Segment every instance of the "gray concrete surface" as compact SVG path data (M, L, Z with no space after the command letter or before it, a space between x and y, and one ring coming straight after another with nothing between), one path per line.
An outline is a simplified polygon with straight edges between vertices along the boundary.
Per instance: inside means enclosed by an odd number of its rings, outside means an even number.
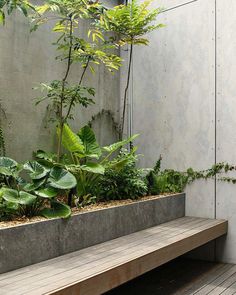
M74 216L67 220L57 219L27 224L9 228L0 228L0 273L6 272L15 269L49 259L87 247L138 231L181 217L185 215L185 194L172 195L156 199L137 202L131 204L79 214Z
M162 6L168 10L159 16L159 21L165 23L166 27L149 35L151 43L149 47L136 47L134 57L131 99L133 103L133 132L142 134L137 141L140 147L139 151L146 156L141 158L141 165L145 167L152 167L161 153L163 157L163 168L171 168L182 170L192 167L196 169L206 169L217 162L226 161L236 164L236 152L235 147L236 141L235 130L236 122L235 85L236 65L235 58L236 44L235 40L236 24L235 20L236 10L236 3L232 0L198 0L194 1L180 0L163 0L154 2L153 6ZM231 263L236 263L236 232L235 228L236 220L236 185L211 181L197 181L187 188L186 211L187 215L214 218L224 218L229 220L229 232L227 238L218 242L216 249L216 258L221 261ZM215 247L206 250L210 258L215 257ZM128 53L123 53L126 57Z

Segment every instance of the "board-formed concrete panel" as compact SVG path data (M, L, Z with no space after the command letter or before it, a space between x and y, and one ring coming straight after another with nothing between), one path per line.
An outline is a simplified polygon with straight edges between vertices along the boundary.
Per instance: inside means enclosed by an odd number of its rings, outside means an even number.
M150 34L150 47L136 47L134 55L133 78L133 102L134 106L133 115L133 132L142 134L137 141L140 146L139 152L145 156L141 158L141 166L152 167L161 153L163 157L163 168L171 168L182 170L191 167L198 169L205 169L214 164L215 156L215 109L214 105L215 95L215 60L214 21L215 17L214 12L215 1L198 1L164 13L159 16L159 22L166 23L166 27ZM187 214L203 217L214 217L214 182L209 181L203 185L199 182L188 189L187 208Z
M225 1L217 1L217 130L217 162L225 161L235 165L236 161L236 114L236 88L235 84L236 68L236 59L235 55L236 49L236 24L235 20L236 12L236 4L234 0L227 0ZM236 263L236 231L235 227L236 221L236 186L232 184L217 182L216 198L217 214L217 218L222 216L229 220L229 233L225 241L223 240L218 246L218 258L223 261L234 263ZM231 175L235 178L235 172Z

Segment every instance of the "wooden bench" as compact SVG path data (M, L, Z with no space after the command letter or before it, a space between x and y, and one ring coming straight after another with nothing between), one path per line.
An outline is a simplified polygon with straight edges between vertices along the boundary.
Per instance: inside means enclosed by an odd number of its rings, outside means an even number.
M78 251L40 263L26 267L0 275L0 295L40 295L44 294L69 295L94 295L101 294L165 263L189 251L221 236L227 233L227 221L190 217L183 217L170 222L166 223L138 232Z

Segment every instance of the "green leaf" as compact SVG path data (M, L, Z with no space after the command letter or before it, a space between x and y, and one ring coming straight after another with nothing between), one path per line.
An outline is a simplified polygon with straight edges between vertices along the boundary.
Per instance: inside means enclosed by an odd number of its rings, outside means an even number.
M20 196L20 200L19 204L24 205L29 205L33 204L37 197L33 195L23 191L20 191L19 196Z
M63 128L62 137L62 144L66 150L67 149L70 152L78 152L83 154L84 152L84 148L83 143L78 135L75 134L66 123ZM59 132L59 128L57 132L58 134Z
M51 208L46 208L40 211L41 215L47 218L67 218L71 216L71 211L70 207L62 203L56 201L52 201L51 204Z
M14 168L18 166L18 163L14 160L10 158L6 157L0 157L0 167Z
M96 140L96 139L95 135L93 131L90 127L86 125L79 131L78 135L80 138L83 144L84 148L84 155L87 157L94 158L98 159L101 155L102 153L101 149Z
M103 147L103 150L109 153L113 153L124 146L130 142L131 142L140 135L136 134L134 135L129 138L119 142L113 144L109 146Z
M28 192L34 191L40 189L41 186L45 185L46 179L42 178L44 179L34 180L33 179L32 183L27 183L22 185L23 189Z
M5 13L4 12L0 10L0 24L3 24L4 26L5 22Z
M43 198L49 198L47 199L55 198L58 194L58 190L57 190L53 188L45 188L37 191L35 191L35 194Z
M36 200L36 196L33 195L23 191L19 192L15 190L6 188L4 188L0 191L2 191L2 198L7 201L13 203L23 205L31 205Z
M17 162L10 158L4 157L0 157L0 174L4 174L3 175L16 177L18 172L20 171L20 166Z
M51 169L50 176L48 180L49 181L49 185L54 188L66 190L75 187L77 183L76 179L73 174L63 169L58 167L55 167Z
M34 180L38 180L44 178L49 172L51 170L43 166L36 161L29 161L25 163L23 167L24 167L25 170L29 172L29 176Z
M96 174L104 174L105 172L105 168L101 165L97 163L96 163L89 162L84 165L80 166L81 170L89 172Z
M2 174L6 176L12 176L12 170L6 167L0 167L0 174Z

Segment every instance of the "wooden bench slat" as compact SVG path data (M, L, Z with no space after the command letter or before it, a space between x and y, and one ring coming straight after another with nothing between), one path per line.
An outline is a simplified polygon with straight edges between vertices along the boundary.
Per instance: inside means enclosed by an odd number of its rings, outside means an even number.
M180 231L187 228L187 230L209 219L186 218L184 220L181 218L176 220L168 223L170 225L162 225L155 227L139 232L97 245L56 258L27 267L25 267L19 270L12 271L6 274L0 275L0 287L6 284L4 281L12 277L11 283L15 283L22 280L21 276L24 274L24 280L28 277L32 277L36 275L44 273L44 270L47 270L47 275L51 269L54 270L55 269L54 265L56 262L57 269L64 265L64 261L66 260L68 265L77 267L95 260L96 257L92 257L93 254L97 256L98 255L102 258L104 253L104 257L107 257L107 251L114 249L119 252L122 246L126 248L140 244L140 236L143 238L150 237L158 233L160 234L159 238L166 237L171 234L178 234L177 230ZM79 265L77 260L79 254Z
M109 290L156 267L222 235L227 232L227 221L199 218L185 217L149 229L94 246L44 262L15 271L0 275L0 285L1 295L27 295L36 294L79 295L97 295Z
M58 263L60 259L61 260L67 259L69 262L69 259L73 260L74 258L78 256L78 251L68 254L45 261L39 263L34 265L29 266L6 273L0 275L0 282L4 280L5 278L9 279L10 277L14 277L14 278L23 273L28 273L31 275L33 270L38 270L39 266L44 267L52 266L54 263ZM183 217L158 226L159 227L153 227L144 231L149 235L157 232L166 231L167 228L171 230L171 228L176 229L176 225L179 225L180 228L185 227L187 223L192 222L199 222L193 217ZM107 249L111 249L112 245L117 248L117 244L123 243L128 244L130 241L138 239L140 235L140 232L135 232L135 233L115 239L111 241L100 244L90 247L91 251L102 251ZM86 255L88 251L87 250L88 248L80 250L79 251L81 259L84 253Z
M83 267L84 265L86 269L89 268L94 268L99 262L102 263L102 259L108 260L111 255L114 261L114 257L117 252L120 259L120 253L125 250L133 251L132 248L135 248L137 252L137 247L143 247L142 244L145 243L146 247L149 240L153 241L154 238L155 248L157 245L157 233L158 235L158 243L163 240L165 241L168 237L179 235L179 234L194 228L197 228L201 225L206 223L210 219L198 219L194 218L192 219L188 219L187 223L180 224L177 221L175 230L167 231L158 231L159 226L154 228L143 231L138 235L142 234L142 239L135 239L131 244L125 241L124 245L120 246L119 247L121 238L108 242L102 244L106 249L106 251L97 252L97 247L95 246L88 248L84 251L87 256L83 257L81 253L83 251L77 251L77 257L69 260L67 256L63 256L58 259L58 263L56 263L56 268L52 265L48 264L46 268L38 264L37 272L28 272L29 276L24 275L24 281L27 283L32 283L37 285L37 282L43 279L47 280L50 276L58 274L62 274L65 276L65 260L67 265L66 270L69 271L72 269L76 271L77 274L85 269ZM15 284L10 288L15 289L21 286L22 275L16 277L8 281ZM0 286L6 286L6 278L4 281L0 282ZM95 256L91 255L94 250L97 255ZM144 235L149 231L149 237ZM128 240L129 236L126 236L124 241ZM44 273L44 268L48 272ZM35 279L34 275L39 275ZM92 267L89 263L93 263ZM115 244L111 243L115 241ZM111 245L111 247L105 247ZM109 250L109 254L108 254L107 250ZM150 235L151 231L153 233Z

